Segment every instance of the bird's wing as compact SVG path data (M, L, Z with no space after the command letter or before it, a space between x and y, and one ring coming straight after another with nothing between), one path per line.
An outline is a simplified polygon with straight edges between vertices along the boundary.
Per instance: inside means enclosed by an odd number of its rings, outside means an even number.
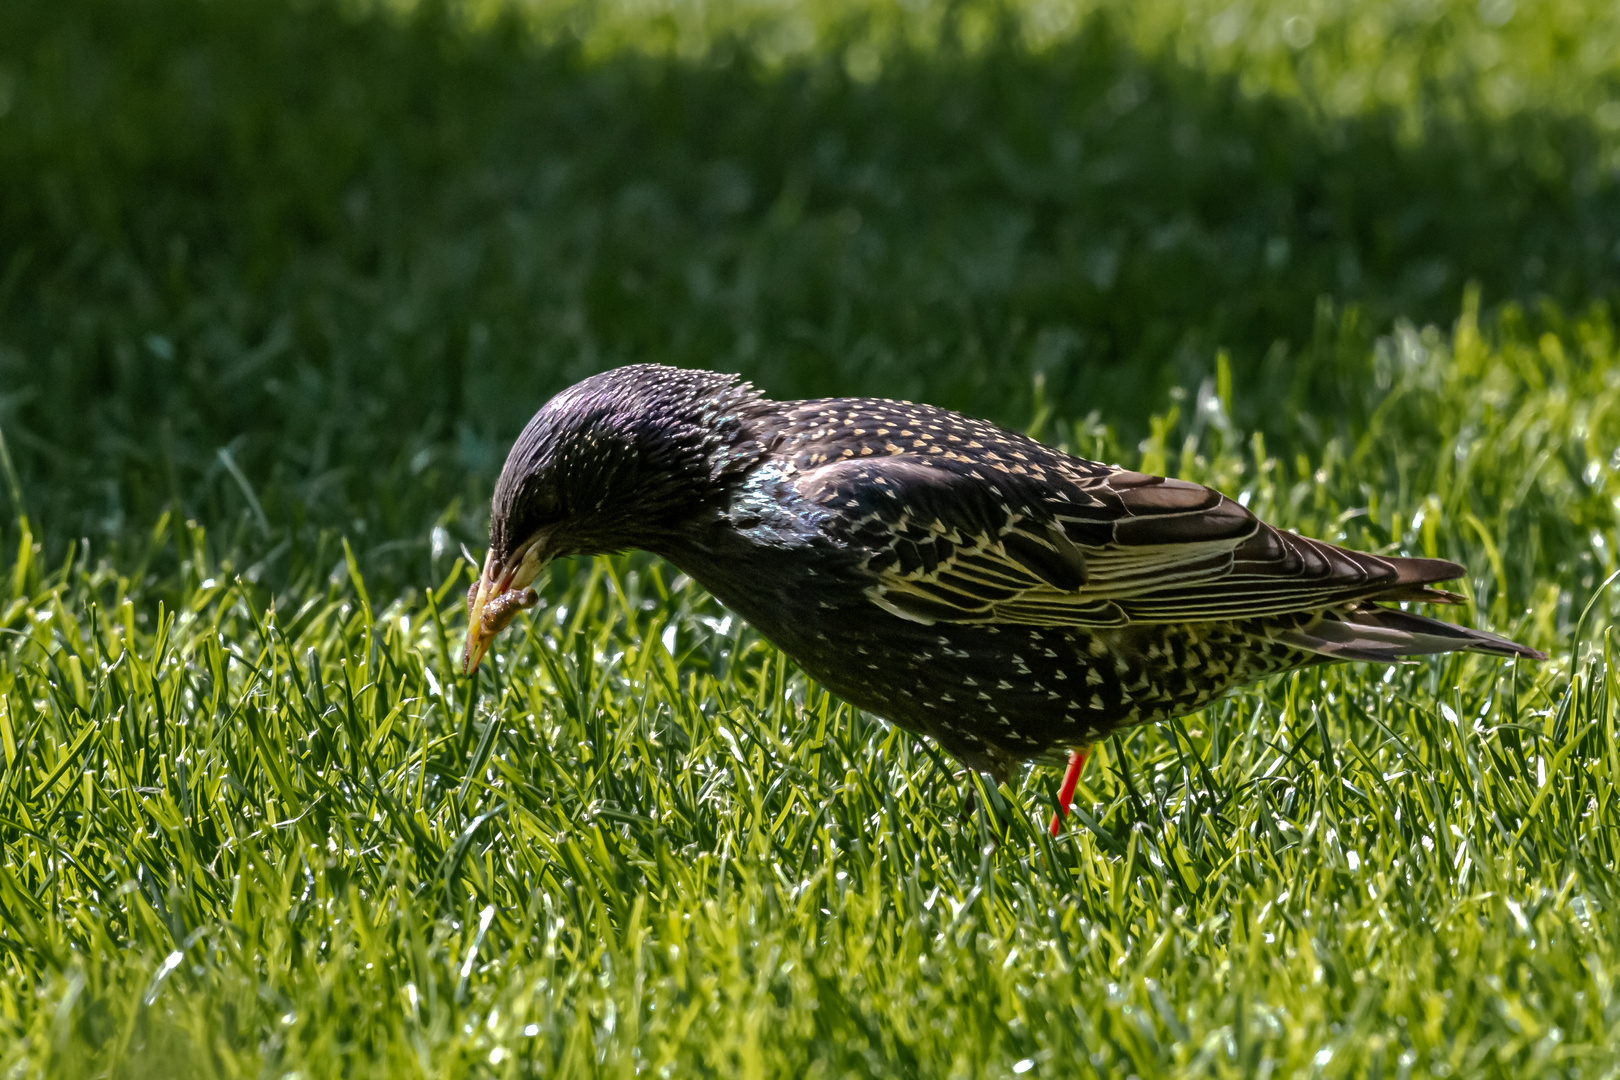
M804 471L794 482L804 497L830 511L821 525L841 542L866 553L865 568L876 577L867 594L879 606L912 621L1104 626L1230 619L1321 609L1360 599L1446 601L1454 596L1425 586L1462 575L1462 567L1441 560L1388 558L1353 552L1269 527L1237 503L1202 485L1120 470L1077 472L1069 477L1024 477L976 463L897 455L841 461Z

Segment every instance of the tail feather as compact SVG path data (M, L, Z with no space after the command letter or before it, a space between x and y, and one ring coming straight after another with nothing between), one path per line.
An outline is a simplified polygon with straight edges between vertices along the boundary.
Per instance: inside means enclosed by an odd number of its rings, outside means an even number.
M1366 604L1324 612L1311 622L1280 634L1278 639L1293 646L1335 660L1393 662L1407 657L1452 652L1471 652L1510 657L1515 656L1544 661L1545 654L1505 638L1395 609Z

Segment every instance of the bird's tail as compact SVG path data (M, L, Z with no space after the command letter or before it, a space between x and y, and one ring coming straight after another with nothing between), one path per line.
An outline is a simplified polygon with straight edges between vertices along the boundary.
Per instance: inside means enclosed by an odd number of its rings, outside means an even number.
M1546 654L1505 638L1404 611L1372 604L1360 604L1322 612L1310 622L1277 635L1280 641L1331 660L1393 662L1407 657L1452 652L1474 652L1500 656L1544 660Z

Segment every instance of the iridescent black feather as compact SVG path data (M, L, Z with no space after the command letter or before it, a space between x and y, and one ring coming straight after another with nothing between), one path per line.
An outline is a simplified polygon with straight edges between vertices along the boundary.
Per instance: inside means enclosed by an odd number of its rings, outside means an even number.
M970 766L1001 777L1019 760L1052 757L1125 725L1161 720L1196 709L1230 688L1274 672L1330 660L1384 661L1452 650L1541 658L1541 653L1505 639L1383 606L1388 601L1455 602L1456 596L1432 587L1464 572L1446 560L1370 556L1274 529L1211 488L1078 459L997 426L926 405L864 398L772 402L735 377L638 364L593 377L563 392L536 415L513 448L495 491L490 559L497 568L538 536L546 557L643 547L674 562L795 659L812 677L854 704L935 740Z

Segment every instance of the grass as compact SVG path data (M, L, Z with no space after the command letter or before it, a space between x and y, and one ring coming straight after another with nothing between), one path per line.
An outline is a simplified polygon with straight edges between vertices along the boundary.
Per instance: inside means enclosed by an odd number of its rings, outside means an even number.
M518 20L310 2L0 5L0 479L9 509L0 528L0 1065L9 1076L586 1075L1610 1076L1620 1072L1617 675L1620 359L1613 318L1618 210L1611 13L1570 3L1336 9L1256 4L1236 37L1199 4L1112 6L1062 24L970 7L922 41L885 7L805 7L820 23L714 6L718 29L618 7L594 21L562 8ZM774 393L893 392L970 408L1092 456L1217 484L1274 522L1359 547L1452 557L1469 567L1470 619L1549 651L1544 666L1458 658L1397 668L1342 667L1270 681L1168 727L1105 745L1083 779L1074 827L1054 842L1041 830L1059 777L1040 769L985 797L1006 819L960 818L961 783L926 745L831 700L691 583L640 555L558 565L477 683L454 673L467 564L503 445L546 392L587 371L632 358L743 369Z

